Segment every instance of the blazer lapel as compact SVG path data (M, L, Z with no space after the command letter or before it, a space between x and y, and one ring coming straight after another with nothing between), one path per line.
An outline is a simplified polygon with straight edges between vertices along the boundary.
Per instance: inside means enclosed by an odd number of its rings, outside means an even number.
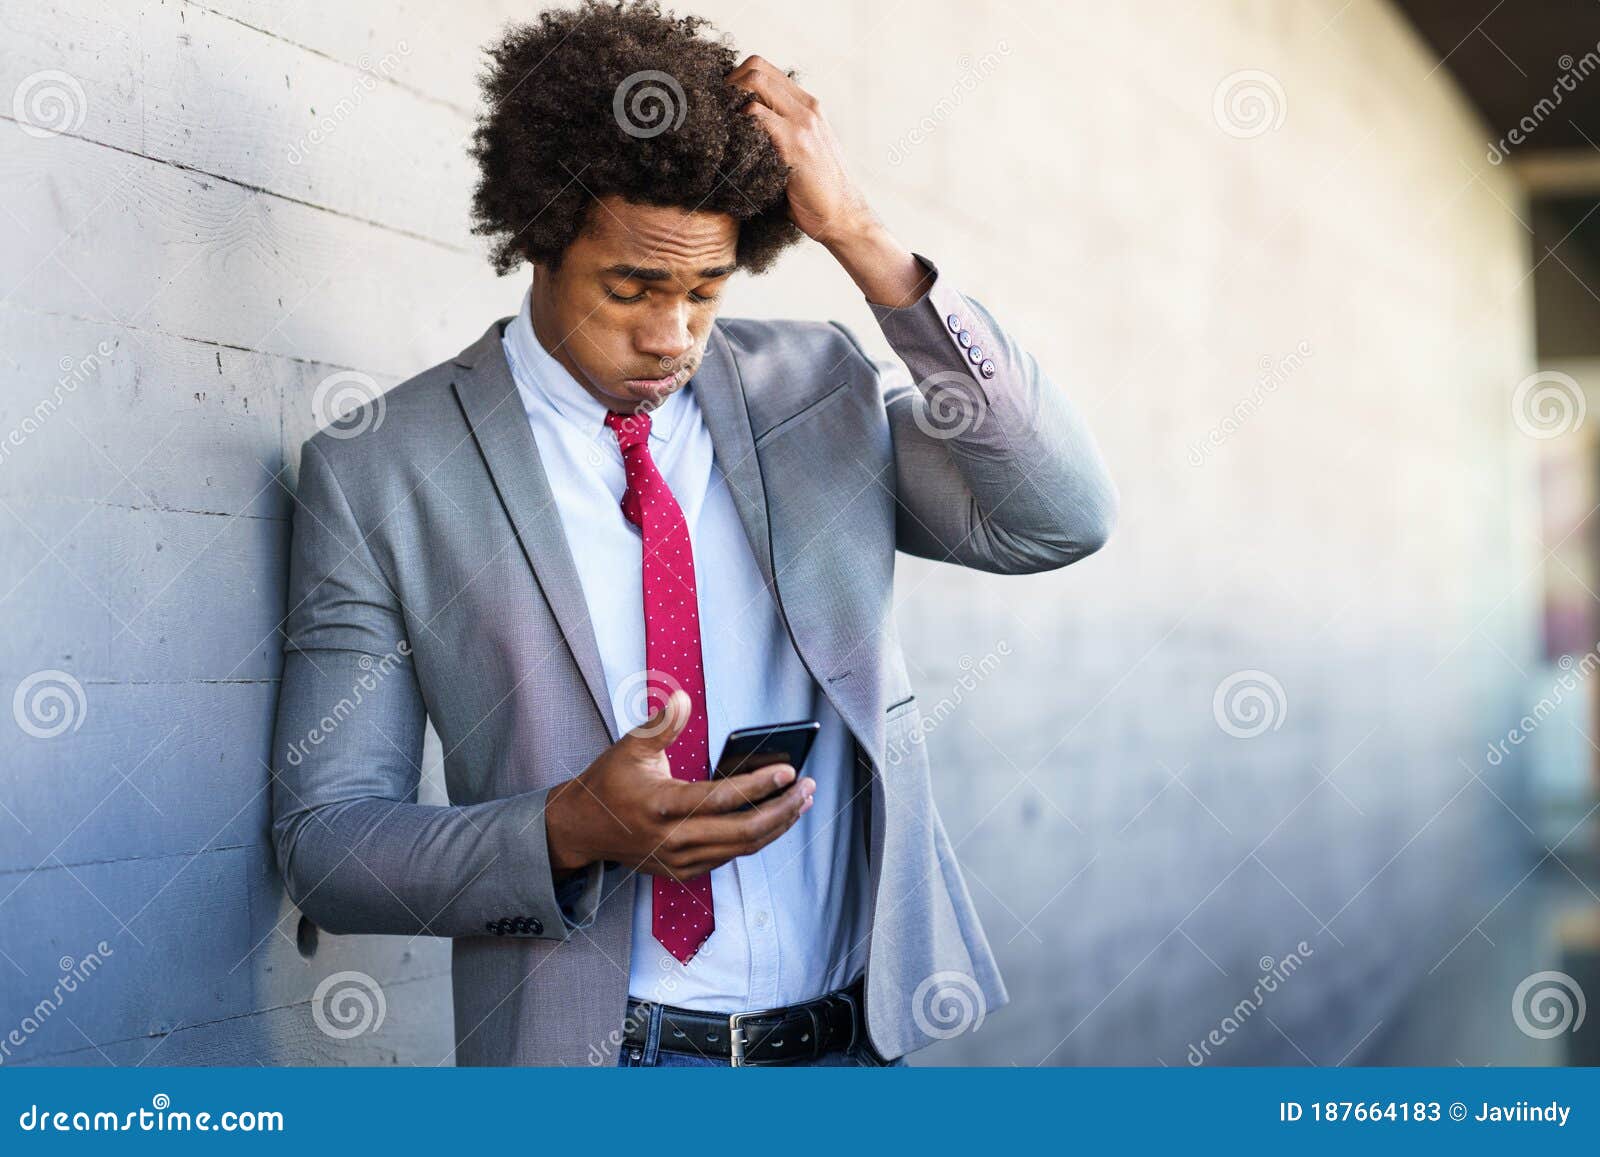
M464 370L454 378L454 387L501 500L511 520L521 546L612 739L619 734L584 593L542 462L501 345L503 325L510 319L501 319L455 360Z
M715 456L767 587L776 594L767 502L743 386L726 337L718 326L714 326L703 359L691 381L703 418L712 438Z
M501 330L511 318L502 318L455 359L461 369L453 385L523 550L611 738L620 736L587 603L550 485L501 345ZM845 670L846 652L836 633L818 624L810 585L792 550L781 558L796 602L785 604L774 571L773 525L744 386L728 340L718 324L706 342L706 355L691 379L714 451L761 574L790 630L801 659L865 751L878 751L884 722L871 697L878 683L873 652L855 656ZM812 542L826 529L803 525L790 528L799 541Z
M707 345L706 355L693 380L700 409L713 440L716 455L763 576L803 663L863 748L872 752L881 746L882 720L873 697L878 686L874 648L862 649L861 634L851 636L847 649L838 630L839 614L816 597L826 584L808 581L806 568L798 554L827 534L848 534L849 528L811 522L783 503L785 481L799 488L817 485L816 460L807 461L802 475L793 464L758 457L743 381L729 342L718 325ZM768 478L778 479L770 497L765 485ZM756 372L782 372L772 365L761 369Z
M612 738L619 734L585 598L548 480L501 345L503 325L510 319L501 319L455 359L464 371L454 380L454 387L523 549ZM766 585L778 600L767 499L743 386L728 342L720 327L715 325L691 384L713 442L714 453Z

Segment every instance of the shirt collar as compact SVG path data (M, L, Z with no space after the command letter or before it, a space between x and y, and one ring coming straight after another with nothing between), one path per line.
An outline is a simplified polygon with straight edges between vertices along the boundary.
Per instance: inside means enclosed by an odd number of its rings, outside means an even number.
M525 409L534 407L551 408L592 439L604 435L614 443L615 438L604 424L607 408L577 381L567 369L544 348L531 325L531 287L524 295L518 315L507 324L503 338L506 356ZM687 383L651 412L650 438L663 443L670 439L685 408L691 384Z

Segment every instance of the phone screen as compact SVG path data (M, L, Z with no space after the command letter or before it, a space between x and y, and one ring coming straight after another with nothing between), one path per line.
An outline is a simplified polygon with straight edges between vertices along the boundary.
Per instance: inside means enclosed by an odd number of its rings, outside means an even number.
M738 729L730 733L713 771L713 778L745 773L776 763L788 763L800 772L821 724L814 720Z

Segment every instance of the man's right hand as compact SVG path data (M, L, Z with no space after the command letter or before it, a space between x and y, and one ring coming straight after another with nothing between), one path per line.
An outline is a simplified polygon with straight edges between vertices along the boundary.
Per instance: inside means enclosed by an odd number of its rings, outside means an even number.
M788 764L776 764L721 779L690 781L673 779L665 751L686 725L692 708L687 693L677 689L655 714L607 748L583 773L548 792L545 817L551 867L561 877L598 860L614 861L650 874L689 880L740 855L750 854L781 836L812 804L815 782Z

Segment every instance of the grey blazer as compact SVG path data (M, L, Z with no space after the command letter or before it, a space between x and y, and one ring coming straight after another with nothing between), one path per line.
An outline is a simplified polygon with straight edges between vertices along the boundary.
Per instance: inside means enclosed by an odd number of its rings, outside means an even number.
M547 790L583 770L618 733L581 587L563 526L501 347L502 318L458 356L426 371L304 443L294 521L284 664L274 744L273 837L289 898L325 931L452 937L456 1064L613 1064L626 1011L632 906L640 874L595 863L558 897L549 867L543 811ZM1061 568L1097 550L1111 529L1118 498L1095 441L1071 402L982 305L959 292L923 257L936 279L922 299L902 309L872 308L902 364L872 361L840 323L719 319L692 384L757 562L804 662L853 735L869 836L858 861L873 899L865 1007L872 1045L891 1059L951 1034L951 1009L992 1013L1008 998L932 797L919 713L891 610L896 551L1007 575ZM425 718L441 738L449 806L417 804Z

